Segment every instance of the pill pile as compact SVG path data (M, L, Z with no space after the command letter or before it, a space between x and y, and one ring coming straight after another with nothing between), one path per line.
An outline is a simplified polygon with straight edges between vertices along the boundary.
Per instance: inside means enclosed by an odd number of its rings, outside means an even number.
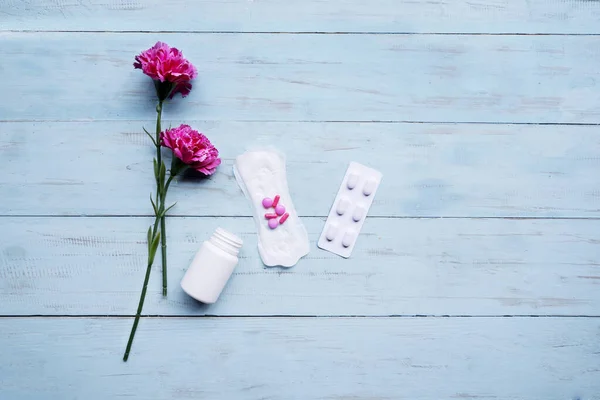
M284 223L288 219L289 215L286 211L285 206L279 204L280 196L276 195L273 199L267 197L262 200L262 204L265 209L274 208L274 213L265 213L265 217L268 221L269 228L274 229L279 225ZM276 219L279 218L279 220Z

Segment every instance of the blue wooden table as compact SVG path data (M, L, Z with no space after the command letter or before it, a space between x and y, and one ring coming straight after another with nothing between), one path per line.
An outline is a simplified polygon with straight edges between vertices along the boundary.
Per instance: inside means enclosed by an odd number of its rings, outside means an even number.
M0 0L0 400L215 399L347 400L388 399L600 399L600 2L579 0L444 0L432 2L401 0L170 0ZM154 96L151 80L132 68L133 57L159 40L181 49L200 71L190 97L169 102L163 114L167 124L187 123L204 132L220 150L224 163L209 180L182 179L172 186L168 198L178 202L167 219L170 263L168 297L161 296L160 263L154 265L144 312L128 363L121 362L145 272L146 253L145 232L152 219L148 195L153 189L152 146L141 129L154 127ZM311 252L292 269L265 268L260 261L250 206L235 182L231 168L235 157L255 145L274 145L286 154L290 190L311 239ZM349 161L358 161L383 171L384 179L350 260L317 249L316 242ZM245 240L240 263L217 304L200 305L183 293L178 284L199 246L219 225L235 232Z

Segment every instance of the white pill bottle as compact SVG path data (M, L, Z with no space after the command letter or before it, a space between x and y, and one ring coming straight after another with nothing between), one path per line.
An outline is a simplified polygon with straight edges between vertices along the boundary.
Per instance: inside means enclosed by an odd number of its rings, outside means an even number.
M202 303L211 304L216 302L230 277L239 260L238 254L243 242L239 237L221 228L217 228L213 235L206 241L200 247L184 276L180 284L183 290L189 295Z

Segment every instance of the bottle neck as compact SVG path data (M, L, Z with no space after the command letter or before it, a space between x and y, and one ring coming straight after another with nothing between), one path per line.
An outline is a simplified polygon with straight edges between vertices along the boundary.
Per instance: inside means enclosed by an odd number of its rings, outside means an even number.
M217 228L216 230L209 240L210 243L229 254L233 256L237 256L242 245L243 241L235 235L221 228Z

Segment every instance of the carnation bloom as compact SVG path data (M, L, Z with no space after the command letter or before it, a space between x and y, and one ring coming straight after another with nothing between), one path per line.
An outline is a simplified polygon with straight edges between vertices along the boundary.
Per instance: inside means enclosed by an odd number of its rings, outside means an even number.
M218 151L212 144L206 136L193 129L188 125L183 124L178 127L166 130L160 134L161 145L171 149L176 157L192 168L206 175L212 175L221 162Z
M184 98L188 95L192 87L190 81L197 76L197 70L188 60L183 57L183 53L176 48L173 48L162 42L158 42L151 48L144 51L135 57L134 68L140 69L154 80L162 83L166 82L170 84L169 90L164 93L164 97L161 97L159 85L156 86L162 101L168 95L171 99L178 91Z

